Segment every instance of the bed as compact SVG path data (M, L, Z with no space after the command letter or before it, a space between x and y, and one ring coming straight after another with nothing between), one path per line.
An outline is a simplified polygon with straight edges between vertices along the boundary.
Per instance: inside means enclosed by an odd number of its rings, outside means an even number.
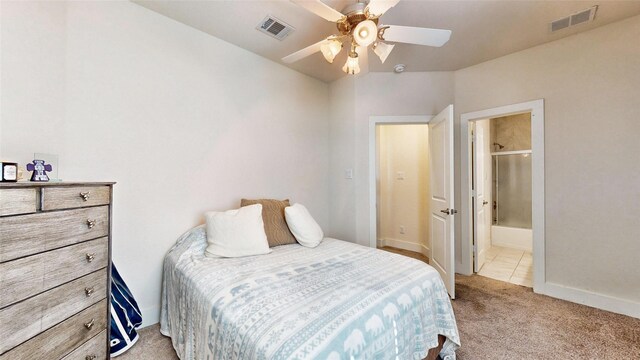
M259 360L276 359L424 359L435 354L433 349L445 360L453 360L460 341L451 304L443 283L436 270L421 261L335 239L325 238L317 248L308 248L295 244L274 247L270 254L237 258L214 258L203 255L207 244L205 226L200 226L189 231L180 238L165 258L162 290L161 333L170 337L177 354L182 360L253 359Z

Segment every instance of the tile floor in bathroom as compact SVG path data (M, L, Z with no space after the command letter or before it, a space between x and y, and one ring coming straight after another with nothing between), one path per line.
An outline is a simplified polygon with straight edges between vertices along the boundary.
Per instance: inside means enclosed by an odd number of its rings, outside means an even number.
M503 247L493 246L486 253L486 259L484 264L478 274L486 277L528 287L532 287L533 281L533 271L532 256L531 252Z

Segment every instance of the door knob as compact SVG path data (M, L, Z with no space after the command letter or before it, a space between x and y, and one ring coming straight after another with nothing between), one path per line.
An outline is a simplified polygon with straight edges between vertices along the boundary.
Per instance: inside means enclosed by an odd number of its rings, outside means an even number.
M488 204L490 202L486 201L483 201L483 206Z
M439 211L448 215L452 215L457 213L458 211L454 209L450 209L446 208L448 209L442 210Z
M440 210L440 212L441 212L448 215L450 214L449 211L448 207L447 209L443 210Z

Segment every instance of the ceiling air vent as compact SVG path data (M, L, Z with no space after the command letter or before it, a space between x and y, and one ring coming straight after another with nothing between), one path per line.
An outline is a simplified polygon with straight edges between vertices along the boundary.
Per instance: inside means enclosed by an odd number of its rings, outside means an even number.
M570 26L570 17L565 17L567 18L560 19L552 22L551 25L551 31L553 32L566 28Z
M268 15L256 28L258 30L262 32L279 40L283 40L287 36L295 29L288 24L272 16Z
M580 11L569 16L561 19L556 20L550 23L550 28L551 32L553 32L584 23L589 22L594 20L598 6L597 5L588 9Z

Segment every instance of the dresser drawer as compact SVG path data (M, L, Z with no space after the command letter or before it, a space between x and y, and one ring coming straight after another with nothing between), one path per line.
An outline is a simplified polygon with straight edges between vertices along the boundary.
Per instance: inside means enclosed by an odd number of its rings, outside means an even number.
M47 187L42 189L42 211L74 208L110 204L110 187L106 186L92 186L90 187Z
M7 262L0 264L0 308L37 294L100 269L105 268L108 264L108 237L98 239L36 255ZM91 255L91 262L87 254Z
M25 256L108 235L109 227L109 206L50 212L0 218L0 263Z
M70 318L16 347L0 355L0 360L16 360L20 359L37 360L48 360L59 359L68 354L81 345L101 332L106 329L107 311L107 300L104 299Z
M91 339L68 355L61 360L107 360L107 333L105 329L98 335Z
M8 350L81 311L106 297L107 270L105 269L75 280L0 310L0 354Z
M36 212L37 205L37 191L33 188L17 189L0 189L0 216L32 213Z

